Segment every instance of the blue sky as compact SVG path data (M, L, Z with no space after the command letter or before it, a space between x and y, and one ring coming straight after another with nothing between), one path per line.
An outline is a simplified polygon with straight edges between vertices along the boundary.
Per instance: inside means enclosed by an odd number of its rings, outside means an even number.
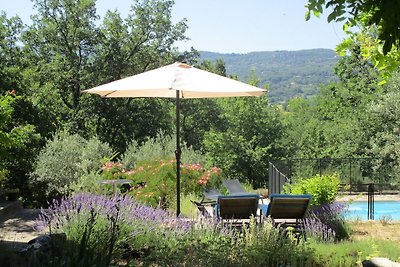
M314 18L307 22L304 18L306 11L304 7L306 0L251 0L247 1L239 0L176 0L173 9L173 21L178 21L187 17L189 28L185 34L192 40L178 44L181 50L189 49L192 45L196 50L226 53L245 53L257 51L294 50L320 48L327 48L332 49L343 40L344 36L341 24L327 24L326 17ZM29 16L34 13L33 4L30 0L1 0L0 9L7 12L8 17L18 14L25 23L29 23ZM132 0L97 0L97 8L99 15L103 15L108 9L113 10L117 9L125 18L131 6Z

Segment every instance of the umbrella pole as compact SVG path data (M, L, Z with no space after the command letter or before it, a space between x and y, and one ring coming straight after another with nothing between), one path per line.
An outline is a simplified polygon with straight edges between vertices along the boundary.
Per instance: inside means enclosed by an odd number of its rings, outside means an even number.
M177 207L177 218L180 214L180 178L181 158L180 135L180 94L179 90L176 90L176 149L175 153L176 159L176 185L177 199L176 203Z

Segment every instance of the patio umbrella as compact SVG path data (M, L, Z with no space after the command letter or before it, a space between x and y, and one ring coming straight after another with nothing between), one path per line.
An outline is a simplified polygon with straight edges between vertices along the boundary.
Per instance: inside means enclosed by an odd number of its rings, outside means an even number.
M85 93L97 94L103 97L153 97L176 98L176 149L175 153L176 159L176 180L177 202L177 217L180 213L180 172L181 156L179 123L180 111L180 99L201 98L234 97L249 96L259 96L265 93L266 90L255 87L242 82L231 79L196 68L184 63L176 63L172 64L105 84L83 91Z

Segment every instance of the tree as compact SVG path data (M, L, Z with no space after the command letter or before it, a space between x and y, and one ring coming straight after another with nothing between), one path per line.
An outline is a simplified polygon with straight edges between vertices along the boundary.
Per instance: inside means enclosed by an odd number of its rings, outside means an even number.
M309 99L292 99L288 105L288 113L283 117L287 130L287 138L284 139L286 146L291 148L287 154L299 158L334 158L357 157L366 156L371 131L367 126L370 119L368 105L380 95L386 89L378 86L378 81L374 66L360 55L360 50L355 48L351 54L340 59L335 68L335 72L338 77L337 82L324 86L316 97Z
M7 174L5 181L0 181L3 187L10 188L18 188L24 193L28 193L29 172L32 170L32 166L37 153L42 144L42 137L38 132L34 124L36 120L39 120L39 113L31 103L22 97L11 94L6 94L0 97L0 171L5 170Z
M398 182L400 177L398 175L400 168L400 140L399 135L400 123L400 96L399 75L397 74L388 82L387 87L389 88L387 93L382 94L368 105L367 110L370 119L364 128L369 128L370 136L368 147L368 152L376 158L375 166L375 170L380 172L383 179L387 182Z
M175 24L171 22L171 9L174 1L162 0L138 0L133 2L128 18L122 19L118 12L108 12L99 27L96 23L98 19L95 10L95 0L82 1L72 0L35 0L35 6L39 13L33 17L33 23L25 33L23 38L24 48L30 57L31 69L26 73L31 75L31 95L38 104L53 110L52 119L59 127L86 137L96 135L103 141L108 141L114 149L122 152L133 135L140 141L155 135L160 130L171 131L169 116L165 117L169 112L169 102L153 99L101 99L97 96L81 95L81 90L148 70L173 61L178 54L173 42L185 39L184 33L187 27L184 20Z
M79 182L83 176L99 172L103 163L112 157L112 151L108 144L100 142L97 137L93 137L87 140L76 134L72 135L62 132L57 132L54 136L52 140L48 140L45 147L41 150L35 163L34 169L31 175L32 179L30 184L34 187L42 187L38 192L33 192L40 204L45 205L47 200L62 196L66 196L72 192L72 185Z
M324 157L320 150L324 145L323 130L324 128L317 115L316 109L311 100L307 100L302 98L294 98L288 102L287 112L283 113L282 122L286 130L285 132L285 136L281 141L286 149L285 154L290 158L301 158L306 159Z
M204 151L203 141L206 132L212 129L216 129L220 130L224 129L224 121L221 117L222 109L217 100L215 99L187 99L181 102L181 125L182 139L186 144L187 146L192 147L197 150ZM213 62L205 60L197 64L198 68L223 76L226 76L225 63L221 60L217 60Z
M5 13L0 13L0 59L2 63L0 67L0 172L7 174L2 182L2 186L9 188L18 188L27 197L30 191L28 187L29 178L29 174L32 170L35 158L39 150L44 144L44 138L48 137L54 128L48 117L48 113L46 109L40 109L27 95L29 86L25 74L27 69L28 63L25 59L25 55L20 37L24 29L22 22L18 17L7 18Z
M19 39L23 26L22 21L17 17L11 18L7 18L5 13L1 11L0 16L0 87L0 94L10 91L19 92L23 87L21 83L22 79L22 75L21 74L23 69L22 54L20 46L18 44Z
M118 12L108 12L100 28L101 37L96 49L96 67L93 86L143 72L149 69L158 67L174 60L178 53L173 45L175 41L186 40L184 33L187 27L184 20L173 25L171 21L171 15L172 1L161 1L148 0L135 2L127 19L122 20ZM89 119L85 124L104 141L108 141L117 151L124 151L133 136L140 144L149 137L155 137L160 130L172 134L173 120L169 111L172 107L172 102L164 99L101 99L95 96L88 96L86 109Z
M333 1L308 0L306 7L309 8L305 19L309 19L311 13L317 16L324 12L324 8L332 10L328 17L328 22L333 21L345 21L344 29L348 36L342 43L337 46L336 50L343 56L347 54L351 54L351 50L357 45L360 49L361 55L366 59L371 61L380 73L380 83L383 84L389 80L393 72L397 70L400 57L399 49L400 43L400 20L397 15L400 10L400 4L395 1L391 1L385 0L381 1L375 0L359 1L353 0L331 0Z
M277 142L283 133L278 112L275 107L269 107L267 97L263 96L256 98L247 98L227 99L221 100L221 104L223 111L220 116L225 120L225 129L221 130L213 129L207 133L204 141L205 147L206 155L210 163L222 169L223 174L227 177L231 177L252 183L253 187L267 184L268 170L268 163L269 159L280 156L281 150Z
M83 122L78 120L81 98L81 90L88 86L93 68L93 61L95 46L98 41L98 34L95 23L98 19L94 0L83 1L69 0L34 0L34 6L39 12L32 17L32 24L24 33L22 39L24 46L24 51L28 59L29 69L26 74L30 76L30 90L29 94L39 106L52 110L53 121L60 127L65 122L71 123L69 127L84 128Z
M400 12L400 5L397 1L381 0L366 0L362 1L354 0L308 0L306 6L308 10L306 17L307 21L310 17L311 13L318 17L326 9L330 9L331 11L327 18L328 22L335 21L345 21L348 26L358 26L361 21L362 25L367 27L376 26L377 30L378 39L383 42L383 51L385 54L392 50L393 47L399 48L400 42L400 20L398 15Z

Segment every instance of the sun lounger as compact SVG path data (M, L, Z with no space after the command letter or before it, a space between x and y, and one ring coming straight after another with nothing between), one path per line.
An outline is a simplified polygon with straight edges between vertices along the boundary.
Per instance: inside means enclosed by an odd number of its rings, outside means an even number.
M201 215L207 218L212 217L208 209L207 211L207 207L212 207L211 211L217 202L218 196L222 195L222 193L217 189L205 189L203 192L203 197L200 202L195 201L191 201L197 208L200 214Z
M239 194L245 194L247 193L242 186L239 180L237 179L232 179L228 180L224 180L223 183L224 185L227 189L230 195Z
M266 212L266 216L271 218L275 226L284 227L282 228L292 227L294 232L297 232L305 236L302 220L305 216L311 201L311 195L306 194L300 195L276 194L272 194L268 197L271 199Z
M219 196L217 200L217 204L215 208L217 219L223 222L227 222L231 224L242 224L243 220L247 220L253 217L257 217L259 205L259 194L242 194L240 195L233 195ZM261 222L261 215L260 220Z
M223 194L217 189L205 189L203 193L203 201L201 202L211 201L216 202L219 196Z

